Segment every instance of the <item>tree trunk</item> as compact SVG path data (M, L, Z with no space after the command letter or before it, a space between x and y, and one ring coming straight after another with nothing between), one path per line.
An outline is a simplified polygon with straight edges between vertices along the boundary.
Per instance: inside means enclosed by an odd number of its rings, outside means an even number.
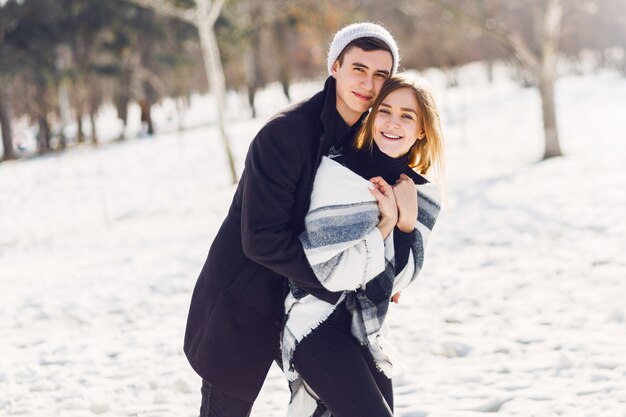
M146 98L142 98L139 103L141 111L140 114L140 118L142 126L142 131L145 125L147 135L153 136L154 130L151 115L151 109L152 103Z
M291 102L289 90L291 76L290 73L290 64L291 57L287 50L288 37L287 30L284 23L278 22L275 24L273 33L274 39L274 44L276 48L276 56L279 57L280 63L278 70L278 77L284 94L288 101Z
M282 89L283 93L289 102L291 102L291 99L289 91L290 85L290 77L287 69L285 69L282 65L281 68L279 76Z
M83 116L81 111L78 108L74 111L76 111L77 134L77 143L81 144L85 142L85 138L83 130L82 116Z
M76 79L73 84L73 92L74 106L75 116L77 127L76 140L79 145L85 142L85 137L83 129L83 106L84 102L83 97L82 81L78 78L78 74Z
M545 142L545 147L543 159L560 156L562 155L560 147L558 134L554 96L554 81L552 71L548 71L544 70L540 76L539 85L542 107Z
M177 112L178 116L178 131L182 132L184 129L184 125L185 117L188 107L187 101L186 97L179 97L176 101Z
M85 138L83 128L83 105L81 96L80 87L77 82L74 85L74 107L76 127L76 141L79 145L85 142Z
M101 104L103 100L103 95L99 77L95 73L89 74L87 83L88 87L87 94L87 108L91 132L91 141L92 145L98 145L99 140L96 123L96 118Z
M40 154L46 153L51 150L50 146L51 138L49 124L47 120L47 116L45 114L41 114L38 118L39 129L38 134L38 148Z
M59 130L58 137L59 140L58 145L58 150L64 150L67 146L67 139L63 128L62 126Z
M47 119L48 115L48 100L47 87L41 83L38 88L39 103L38 104L38 114L37 114L39 129L37 137L38 139L38 150L41 155L51 150L50 144L51 142L51 136L50 127Z
M95 111L90 111L89 120L90 118L91 132L92 144L94 145L98 145L98 139L96 127L95 116Z
M196 24L199 34L206 75L208 80L211 94L215 97L217 105L217 122L228 161L231 174L232 182L237 184L238 178L235 166L234 159L230 145L230 141L225 128L224 113L226 109L225 88L225 80L218 46L213 26L210 27L202 18L198 18Z
M14 150L13 143L13 139L11 121L11 111L8 92L8 88L4 85L0 83L0 125L2 137L3 149L3 155L2 160L6 160L15 159L17 156Z
M59 109L59 113L61 125L59 131L59 149L64 150L67 145L67 139L65 135L65 129L69 122L70 118L70 106L69 102L68 93L67 83L63 82L59 87L58 91Z
M542 102L545 142L545 149L543 158L545 159L562 155L560 147L557 126L555 101L554 96L554 84L555 76L558 40L560 32L561 22L563 11L563 5L562 0L548 0L543 16L542 25L542 55L539 69L540 73L537 78Z
M493 84L494 80L494 62L492 59L488 59L486 63L486 67L487 79L489 84Z
M256 118L256 111L254 103L257 89L257 72L255 52L254 46L251 46L244 54L244 66L247 89L248 97L248 103L252 113L252 118Z
M257 117L256 109L254 103L256 95L256 86L253 84L248 84L247 92L248 98L248 104L251 110L252 119Z
M119 140L125 140L125 133L127 125L128 113L129 96L125 93L120 93L120 94L115 101L115 105L117 113L117 117L123 122L122 130L118 139Z

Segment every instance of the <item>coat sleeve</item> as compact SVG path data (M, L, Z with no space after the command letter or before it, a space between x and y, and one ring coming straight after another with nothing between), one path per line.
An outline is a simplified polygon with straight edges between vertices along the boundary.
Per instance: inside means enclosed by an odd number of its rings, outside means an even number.
M418 215L414 229L407 261L401 271L396 271L392 294L402 290L415 280L423 266L426 247L429 241L432 230L440 213L440 198L437 185L429 183L424 185L418 185Z
M284 124L275 121L267 124L258 134L251 144L247 155L243 181L245 181L243 190L241 224L243 250L247 257L295 283L305 291L323 289L307 260L295 230L291 228L292 214L295 198L295 193L301 179L303 166L302 154L295 134Z
M398 275L405 267L409 259L410 251L413 241L415 237L413 231L407 233L402 231L396 226L394 229L394 247L395 269L395 274Z
M384 241L378 228L374 227L359 240L351 242L342 248L329 248L328 252L336 253L328 261L313 264L313 269L318 279L328 291L353 291L372 280L385 269L385 246L392 243L392 237Z

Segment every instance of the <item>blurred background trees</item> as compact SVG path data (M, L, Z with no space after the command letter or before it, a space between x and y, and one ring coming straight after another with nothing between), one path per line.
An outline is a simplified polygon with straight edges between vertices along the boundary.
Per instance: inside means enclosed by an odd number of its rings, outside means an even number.
M507 51L520 69L528 73L528 82L538 87L541 99L545 141L544 159L561 155L556 116L554 89L558 45L561 35L562 21L565 7L562 0L538 0L506 6L505 1L488 0L461 3L457 1L437 0L427 0L446 12L463 28L477 30L481 33L491 37ZM405 2L405 11L414 16L420 15L411 8L416 3Z
M488 80L493 78L492 63L497 60L507 62L517 70L512 72L521 85L538 89L544 99L543 113L547 144L553 131L558 146L557 109L552 99L553 114L549 114L550 89L560 72L583 73L609 67L626 74L626 2L621 0L526 0L515 2L500 0L394 0L386 2L355 0L340 2L313 0L240 0L216 1L221 5L213 23L206 17L192 17L202 4L215 5L213 0L157 0L153 2L187 13L188 19L157 11L127 0L0 0L0 121L4 159L12 159L20 154L14 126L18 120L36 129L38 153L51 152L79 144L97 144L100 140L95 121L103 106L113 106L123 126L128 123L129 105L138 104L148 135L154 132L151 115L152 107L166 97L176 100L180 111L184 111L192 94L207 92L211 86L214 96L219 94L219 78L210 77L199 30L212 29L217 43L218 58L225 88L247 95L251 116L256 116L255 98L258 90L271 83L279 83L287 99L291 98L290 87L294 81L324 77L327 47L335 30L348 23L365 20L383 23L395 35L401 47L403 69L423 70L432 67L441 68L446 73L449 87L457 85L456 69L469 62L483 61ZM549 16L549 4L558 9ZM123 128L118 140L127 137Z

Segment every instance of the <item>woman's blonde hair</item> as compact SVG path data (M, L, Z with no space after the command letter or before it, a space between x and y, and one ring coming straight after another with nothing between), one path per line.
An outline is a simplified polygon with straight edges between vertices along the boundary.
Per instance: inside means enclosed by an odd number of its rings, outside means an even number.
M439 115L431 90L430 84L424 79L408 73L399 73L386 80L373 104L370 112L356 136L355 141L355 147L360 150L370 150L373 145L373 133L374 121L378 113L380 105L389 94L401 88L407 88L415 94L421 114L425 137L416 141L409 151L409 166L420 174L426 174L432 171L442 186L444 179L444 168L445 160L443 138Z

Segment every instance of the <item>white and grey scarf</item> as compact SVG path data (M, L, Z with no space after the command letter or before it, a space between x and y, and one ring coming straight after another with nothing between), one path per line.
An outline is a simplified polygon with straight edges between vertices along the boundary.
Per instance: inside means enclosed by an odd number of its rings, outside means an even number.
M409 285L417 276L423 265L425 247L440 210L440 200L437 186L431 183L416 186L418 197L418 215L408 263L399 274L395 275L393 232L383 241L381 234L377 228L379 212L376 200L368 189L369 182L347 168L325 156L319 166L314 183L309 211L305 219L305 230L299 237L307 257L316 275L324 287L330 291L343 291L342 296L336 304L332 305L304 292L293 284L285 302L286 317L281 340L283 369L288 379L292 395L287 415L297 417L330 415L313 391L305 383L294 368L293 353L298 343L329 317L337 305L345 300L346 306L352 315L351 333L363 345L367 345L379 369L388 377L392 376L394 363L398 363L395 351L386 341L384 336L387 331L384 320L389 307L391 296Z

